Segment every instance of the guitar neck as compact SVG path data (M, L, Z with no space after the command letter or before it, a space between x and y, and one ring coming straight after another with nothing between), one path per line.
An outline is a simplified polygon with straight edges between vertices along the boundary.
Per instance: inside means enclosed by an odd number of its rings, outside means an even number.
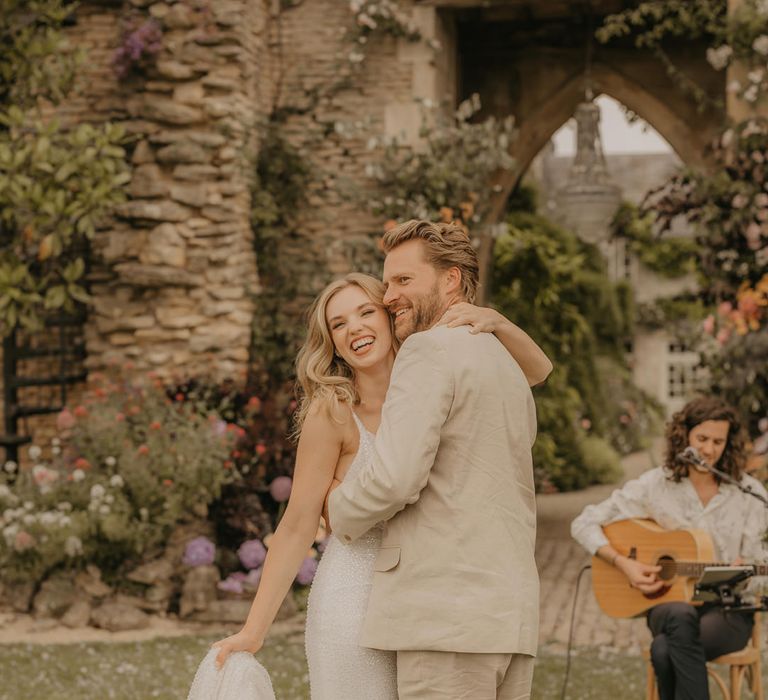
M705 567L722 566L731 566L731 563L721 562L705 562L683 561L677 561L675 564L677 574L688 577L699 577L703 574ZM760 576L768 576L768 564L745 564L745 566L752 566L755 570L755 575Z

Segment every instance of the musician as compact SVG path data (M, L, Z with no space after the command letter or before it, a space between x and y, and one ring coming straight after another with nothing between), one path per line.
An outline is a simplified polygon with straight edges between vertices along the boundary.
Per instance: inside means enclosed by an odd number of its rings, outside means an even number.
M765 506L757 499L724 482L701 466L694 467L680 455L688 446L694 447L705 463L727 473L763 496L767 493L757 480L743 473L746 460L746 436L736 412L717 397L703 397L693 400L672 417L666 428L666 454L663 466L650 470L626 484L601 503L588 506L572 523L571 534L584 548L618 568L627 578L630 585L646 593L657 592L664 583L657 577L660 567L640 562L619 554L608 542L601 526L629 518L650 518L666 529L703 529L712 537L717 561L735 563L766 561L763 537L768 525ZM752 613L728 612L714 603L696 606L681 602L661 603L648 612L647 622L653 637L651 656L661 700L705 700L709 698L706 661L743 648L751 634L754 619Z

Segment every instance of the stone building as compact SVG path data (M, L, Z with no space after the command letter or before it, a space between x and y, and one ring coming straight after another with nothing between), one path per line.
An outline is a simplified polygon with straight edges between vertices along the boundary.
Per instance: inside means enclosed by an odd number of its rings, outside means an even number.
M136 371L153 370L165 376L243 376L249 365L255 316L261 295L271 288L266 261L257 259L251 225L255 166L269 124L275 125L305 163L308 177L304 202L286 215L289 223L277 245L282 253L305 264L300 286L285 304L298 325L303 302L332 275L360 265L382 225L348 194L350 182L365 188L369 136L417 138L423 100L449 107L478 92L486 115L515 116L519 134L513 149L518 166L499 180L489 225L501 218L507 196L555 131L573 114L584 94L585 40L601 16L625 7L623 0L593 0L589 15L560 0L401 0L407 31L390 18L365 16L348 0L82 0L66 30L73 44L88 51L75 94L56 111L63 123L114 121L131 133L130 157L133 173L127 200L94 239L89 284L94 301L84 325L87 370L129 362ZM717 130L723 115L712 110L699 114L652 57L622 43L595 47L589 59L594 93L611 95L651 123L687 163L700 163L703 147ZM118 79L111 64L129 21L156 21L162 29L162 51L128 77ZM671 57L712 94L723 95L725 79L704 61L704 45L687 42L669 48ZM5 415L13 410L6 390Z

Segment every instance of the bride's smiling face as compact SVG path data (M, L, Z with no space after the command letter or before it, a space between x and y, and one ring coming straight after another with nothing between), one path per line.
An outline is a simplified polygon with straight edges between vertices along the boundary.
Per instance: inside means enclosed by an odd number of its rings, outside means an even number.
M375 303L359 286L351 285L338 291L328 302L326 308L326 323L337 354L354 369L366 369L384 361L393 350L390 318L384 307Z

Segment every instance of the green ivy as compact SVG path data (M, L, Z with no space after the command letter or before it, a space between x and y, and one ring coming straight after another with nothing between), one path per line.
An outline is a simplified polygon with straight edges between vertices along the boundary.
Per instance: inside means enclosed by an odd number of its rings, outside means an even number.
M475 95L466 101L451 115L445 115L442 111L425 109L418 148L412 148L395 139L387 142L367 169L375 184L374 196L366 194L364 202L373 213L395 220L414 218L434 220L460 218L469 226L481 222L494 192L490 184L492 175L499 170L511 169L515 162L509 152L515 136L514 122L511 116L501 121L491 118L481 121L473 121L480 109L479 97Z
M618 475L618 458L612 450L625 454L644 445L655 419L655 406L632 382L624 357L624 344L631 334L633 315L630 290L623 284L614 284L608 276L602 255L595 246L584 243L574 234L533 213L517 212L508 216L508 232L498 239L495 251L493 286L493 302L503 313L527 330L553 361L556 370L536 394L540 433L533 451L539 488L545 488L549 484L561 490L580 488L594 482L609 481Z
M282 386L293 377L293 362L304 334L303 325L297 320L300 315L289 305L303 290L299 287L314 276L307 266L316 266L313 261L291 254L291 249L296 247L298 239L294 227L294 214L304 202L310 176L309 166L293 147L285 140L277 124L270 124L265 131L260 148L253 179L251 221L262 289L255 299L256 306L252 340L252 352L262 370L267 369L273 386Z
M653 230L655 215L651 212L640 213L635 205L624 202L619 208L612 222L612 231L614 236L626 239L632 252L646 268L666 278L675 279L697 271L698 252L699 248L695 241L688 237L659 236Z
M54 0L19 2L0 0L0 35L5 39L0 66L0 333L6 334L19 325L29 328L41 328L45 316L57 310L71 310L75 304L89 301L83 281L86 265L83 252L102 218L124 198L123 189L130 179L124 148L125 134L122 128L108 123L98 128L85 123L71 129L62 129L54 122L43 122L38 112L36 98L58 100L68 92L78 57L67 50L60 26L74 5Z

